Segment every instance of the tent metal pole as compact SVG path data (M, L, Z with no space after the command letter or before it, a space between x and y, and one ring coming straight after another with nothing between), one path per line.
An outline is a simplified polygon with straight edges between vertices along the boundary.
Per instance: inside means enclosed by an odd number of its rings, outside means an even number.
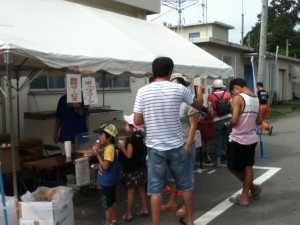
M2 110L2 132L5 133L6 133L7 128L6 127L6 105L4 97L8 98L7 97L7 95L3 89L4 87L4 79L1 79L0 82L0 91L2 92L1 96L2 95L0 99L1 100Z
M18 127L17 133L17 137L19 141L20 139L20 103L19 105L20 101L19 95L16 96L17 106L17 129ZM19 78L17 75L16 82L16 89L18 92L19 88Z
M11 142L12 162L13 182L13 187L14 195L17 199L18 197L17 183L16 164L16 157L15 138L14 120L13 117L14 116L13 109L12 90L12 83L11 65L13 61L13 54L8 51L4 53L4 62L6 65L6 74L8 81L8 92L9 110L10 134L11 138Z
M102 72L102 96L103 100L102 98L103 102L103 109L105 106L105 74L106 73Z

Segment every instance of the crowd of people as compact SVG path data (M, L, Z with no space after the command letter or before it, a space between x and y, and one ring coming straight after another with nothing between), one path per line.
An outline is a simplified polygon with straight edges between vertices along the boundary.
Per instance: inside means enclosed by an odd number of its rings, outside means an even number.
M127 191L127 207L124 211L122 219L127 222L133 220L135 216L152 216L152 225L160 225L161 212L176 210L181 224L193 225L193 185L194 181L193 172L196 152L195 141L199 111L203 106L203 88L199 86L194 94L188 87L191 83L181 74L173 72L174 64L171 58L165 57L157 57L152 64L153 76L151 82L138 90L133 110L133 114L124 116L126 136L120 136L117 144L116 140L119 130L112 124L103 124L93 132L99 133L99 143L94 144L93 153L98 160L91 166L98 174L97 180L102 189L101 204L105 211L105 220L100 223L104 225L117 225L117 207L116 190L118 182ZM268 101L261 101L267 97L260 88L263 83L257 82L258 91L257 95L247 87L245 80L241 78L235 78L230 81L228 90L221 79L213 80L212 91L207 100L208 105L207 112L213 121L215 134L215 167L221 168L221 160L225 157L229 171L242 182L242 193L229 199L232 203L244 206L249 205L249 198L258 198L262 190L261 186L253 183L253 171L255 148L258 141L257 134L257 125L261 124L263 120L261 104L269 105ZM60 107L58 107L54 141L64 141L63 128L59 137L59 128L63 126L63 122L66 118L58 113ZM167 183L170 188L170 196L168 202L163 204L162 191ZM134 196L136 190L142 207L135 213L133 212ZM79 110L74 107L71 112L77 117L86 115L83 107ZM177 195L178 191L182 192L184 204L178 208ZM150 195L151 214L147 206L147 194ZM122 168L119 164L118 153L123 155ZM65 105L65 99L60 100L60 105ZM269 133L272 133L272 127L268 125Z

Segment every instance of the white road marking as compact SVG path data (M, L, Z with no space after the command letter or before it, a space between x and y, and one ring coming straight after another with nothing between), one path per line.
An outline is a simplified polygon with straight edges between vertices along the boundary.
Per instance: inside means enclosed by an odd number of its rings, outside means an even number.
M222 202L215 207L210 210L200 217L194 221L194 225L205 225L210 222L229 208L234 204L229 201L229 198L236 195L240 193L242 189L239 190L231 196L230 196ZM272 167L258 167L254 166L253 168L256 169L260 169L267 170L266 172L259 177L254 180L254 183L261 184L270 178L278 172L282 168Z
M213 170L209 172L206 174L211 174L217 171L215 170Z
M201 173L207 170L208 169L199 169L196 171L193 172L200 173Z

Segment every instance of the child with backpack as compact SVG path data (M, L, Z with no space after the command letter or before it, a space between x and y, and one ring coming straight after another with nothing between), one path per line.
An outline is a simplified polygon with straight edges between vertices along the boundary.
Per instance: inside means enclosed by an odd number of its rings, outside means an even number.
M219 79L215 79L213 83L213 91L208 97L207 104L208 102L208 111L212 116L214 124L215 142L215 162L214 166L220 169L221 165L221 156L225 155L226 149L226 141L228 138L231 130L223 125L230 120L232 116L231 113L231 95L226 90L226 86L223 85L223 81Z
M105 216L106 220L101 222L101 225L117 225L116 214L117 209L116 194L116 188L117 184L121 179L121 174L119 166L119 161L117 153L115 147L114 148L115 138L118 133L117 128L112 124L108 124L104 123L98 129L94 130L95 133L99 133L99 139L100 143L96 143L93 147L92 154L96 156L98 160L98 164L93 164L92 169L98 170L97 180L99 184L102 188L102 198L101 200L102 206L105 210Z
M140 198L141 204L141 209L135 215L142 216L148 216L149 214L146 202L146 198L145 185L147 181L146 162L146 147L144 143L144 138L142 134L144 130L143 126L138 126L133 123L134 114L132 114L128 116L124 115L124 119L126 123L125 127L125 131L130 137L120 137L118 148L123 154L125 157L123 163L123 167L122 172L123 178L121 184L127 191L127 212L123 215L123 219L127 222L131 221L133 218L132 212L134 197L134 193L137 189Z

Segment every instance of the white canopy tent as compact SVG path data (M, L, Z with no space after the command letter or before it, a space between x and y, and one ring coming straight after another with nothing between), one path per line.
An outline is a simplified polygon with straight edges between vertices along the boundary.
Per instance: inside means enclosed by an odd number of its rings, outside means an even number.
M190 77L200 76L227 77L233 75L232 68L162 25L155 24L141 20L65 1L57 0L0 0L0 54L8 50L13 53L31 58L21 66L41 66L46 65L53 68L60 68L75 65L82 70L91 70L95 72L101 70L117 75L128 72L135 76L143 76L151 71L151 62L158 56L168 56L172 58L176 66L174 71L182 73ZM39 59L40 63L33 62L33 59Z
M67 68L74 65L82 71L89 70L95 73L101 71L116 75L126 74L132 76L143 76L151 74L151 66L153 59L159 56L168 56L172 58L175 64L174 70L183 74L190 78L199 77L226 77L233 76L232 68L162 25L155 24L141 20L61 0L0 0L0 54L4 56L5 60L0 60L0 76L6 76L8 84L8 93L10 116L13 113L11 79L30 75L32 71ZM14 141L14 119L10 117L10 131ZM15 145L12 140L13 165L15 163ZM16 177L14 172L14 192L17 196Z

